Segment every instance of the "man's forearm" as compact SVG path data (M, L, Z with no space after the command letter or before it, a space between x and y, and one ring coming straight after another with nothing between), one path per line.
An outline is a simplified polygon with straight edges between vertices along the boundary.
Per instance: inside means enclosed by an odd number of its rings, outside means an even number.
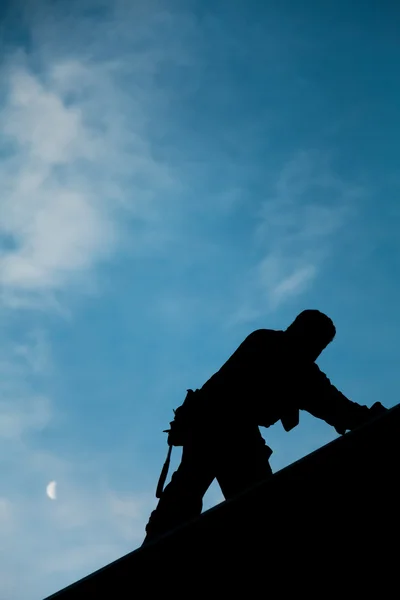
M309 382L310 386L310 393L305 392L302 407L314 416L323 420L334 427L339 433L343 434L347 430L352 430L359 426L370 418L370 410L367 406L359 404L350 400L334 386L322 371L316 365Z

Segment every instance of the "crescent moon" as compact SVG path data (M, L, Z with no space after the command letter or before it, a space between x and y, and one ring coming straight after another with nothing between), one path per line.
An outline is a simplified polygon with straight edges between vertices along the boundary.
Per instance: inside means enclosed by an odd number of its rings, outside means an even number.
M46 487L46 493L48 497L52 500L56 500L57 496L56 491L56 485L57 485L56 481L51 481Z

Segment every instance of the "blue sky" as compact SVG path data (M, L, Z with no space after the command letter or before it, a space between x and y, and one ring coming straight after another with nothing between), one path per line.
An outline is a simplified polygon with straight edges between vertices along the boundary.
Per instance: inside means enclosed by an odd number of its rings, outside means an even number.
M199 387L216 371L248 333L259 327L284 329L303 308L320 308L336 322L337 338L318 361L321 367L348 397L367 406L380 399L387 407L398 403L400 264L399 78L400 44L398 34L400 10L393 2L301 2L121 0L52 2L16 0L1 9L0 216L0 599L39 600L140 545L146 520L155 503L154 490L166 451L165 428L188 387ZM275 471L336 437L333 429L303 413L300 426L287 435L280 425L262 431L274 451L271 463ZM206 496L206 508L222 500L215 484ZM57 480L57 500L46 497L47 483Z

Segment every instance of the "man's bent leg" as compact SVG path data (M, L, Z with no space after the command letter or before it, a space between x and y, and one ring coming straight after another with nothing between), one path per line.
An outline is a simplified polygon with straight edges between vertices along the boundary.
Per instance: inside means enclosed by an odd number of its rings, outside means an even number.
M152 513L146 528L146 537L144 543L148 543L163 534L201 514L203 502L203 497L215 476L215 471L212 467L212 460L206 449L202 447L199 439L193 441L183 448L181 464L173 475L170 482L165 488L156 508Z

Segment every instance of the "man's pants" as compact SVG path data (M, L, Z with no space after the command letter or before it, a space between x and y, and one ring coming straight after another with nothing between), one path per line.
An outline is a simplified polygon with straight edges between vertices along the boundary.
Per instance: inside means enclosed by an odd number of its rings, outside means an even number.
M271 452L260 433L257 425L240 423L229 427L222 426L192 431L187 443L183 448L181 463L163 492L157 507L153 512L146 527L147 536L144 543L151 541L160 535L201 514L203 503L203 497L215 477L226 500L233 497L272 475L272 471L268 461Z

